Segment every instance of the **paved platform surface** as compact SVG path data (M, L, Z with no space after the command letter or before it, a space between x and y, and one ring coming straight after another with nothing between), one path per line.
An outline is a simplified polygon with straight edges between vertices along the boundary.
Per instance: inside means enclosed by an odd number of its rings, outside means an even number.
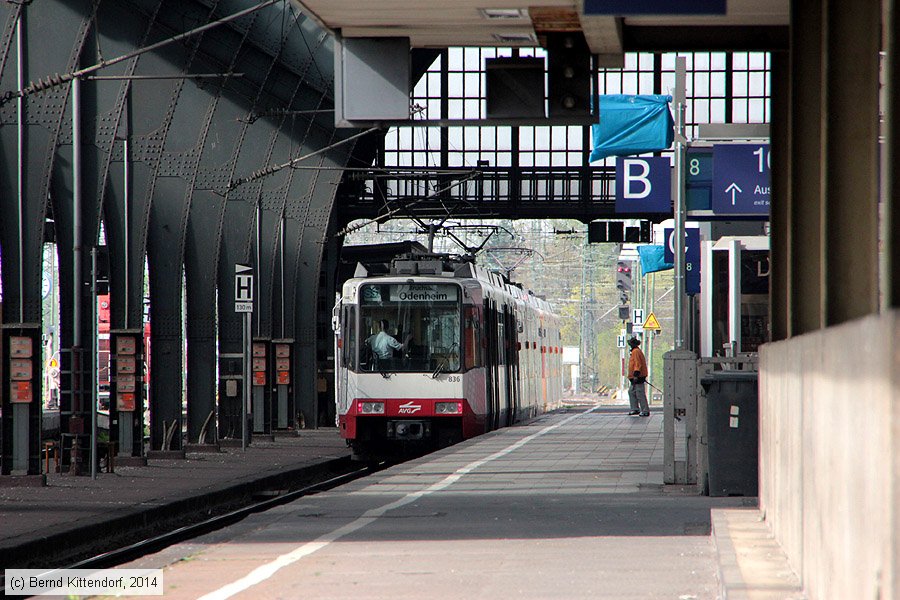
M755 498L710 498L698 496L695 489L663 485L663 449L661 409L648 418L628 417L625 405L574 399L571 407L521 426L498 431L326 492L250 517L236 525L146 557L128 566L165 568L166 598L280 597L285 598L546 598L803 599L798 581L755 507ZM247 451L227 447L219 454L189 453L187 460L151 460L146 467L117 467L115 474L100 473L97 479L50 473L47 487L0 487L0 569L21 549L60 535L88 535L114 523L140 518L215 494L246 490L285 473L323 465L347 455L346 447L333 428L255 442Z
M710 498L697 495L695 489L663 485L662 416L628 417L620 406L558 411L521 426L500 430L362 479L252 516L235 525L137 560L127 567L163 568L167 598L346 598L389 599L552 598L664 598L694 600L717 598L730 589L728 597L797 598L793 595L753 596L754 574L769 568L772 561L748 562L745 543L759 543L760 530L732 537L729 519L718 526L714 542L711 510L753 519L756 498ZM717 549L725 551L726 569L722 570ZM736 559L740 580L733 577ZM727 588L722 579L738 582Z
M713 509L712 514L713 540L716 547L719 578L719 597L728 600L802 600L806 597L803 593L799 579L790 566L782 549L770 533L758 509Z
M46 487L4 487L0 480L0 569L9 566L23 550L54 536L80 531L87 535L103 535L103 525L133 518L140 522L162 510L214 495L220 498L252 490L256 483L275 480L287 473L295 473L348 456L348 449L334 428L255 440L245 451L240 448L224 448L218 453L188 453L186 459L149 460L147 466L135 467L116 466L114 473L99 473L97 478L49 473Z

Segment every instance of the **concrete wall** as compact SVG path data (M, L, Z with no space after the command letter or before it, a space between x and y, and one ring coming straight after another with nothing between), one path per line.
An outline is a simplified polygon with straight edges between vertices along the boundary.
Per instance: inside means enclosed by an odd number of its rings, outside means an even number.
M900 594L897 578L898 482L900 474L900 312L895 310L763 346L760 357L760 504L769 527L786 552L810 599L859 598L897 598Z

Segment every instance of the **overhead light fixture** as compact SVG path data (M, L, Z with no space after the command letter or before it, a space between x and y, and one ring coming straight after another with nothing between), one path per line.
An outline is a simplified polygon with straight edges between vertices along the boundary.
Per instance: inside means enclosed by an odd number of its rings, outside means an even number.
M509 44L537 44L536 34L524 32L520 33L511 32L509 33L493 33L492 37L500 43Z
M525 19L528 15L527 9L513 8L481 8L480 11L485 19L496 20Z

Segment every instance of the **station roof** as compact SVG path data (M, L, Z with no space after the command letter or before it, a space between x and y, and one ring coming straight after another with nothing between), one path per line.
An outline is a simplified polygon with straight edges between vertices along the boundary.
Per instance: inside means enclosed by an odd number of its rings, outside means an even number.
M540 35L550 32L582 30L592 52L600 56L600 66L615 66L626 51L721 50L769 50L786 49L788 37L789 0L728 0L725 15L668 15L612 16L585 14L585 0L364 0L291 0L323 27L344 37L408 37L412 47L441 48L455 46L540 46ZM660 4L658 0L631 0L619 3L634 6ZM687 4L703 4L703 0L696 0Z

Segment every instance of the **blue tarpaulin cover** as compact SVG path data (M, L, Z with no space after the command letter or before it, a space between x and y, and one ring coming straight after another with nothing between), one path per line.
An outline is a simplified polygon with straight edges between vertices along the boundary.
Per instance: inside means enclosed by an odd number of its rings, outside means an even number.
M674 123L668 104L673 98L667 95L600 95L599 100L600 123L592 126L593 147L590 157L591 162L611 156L625 156L663 150L671 147L674 137Z
M665 261L664 254L664 247L661 245L642 245L637 247L640 260L642 273L645 274L674 268L674 265Z

